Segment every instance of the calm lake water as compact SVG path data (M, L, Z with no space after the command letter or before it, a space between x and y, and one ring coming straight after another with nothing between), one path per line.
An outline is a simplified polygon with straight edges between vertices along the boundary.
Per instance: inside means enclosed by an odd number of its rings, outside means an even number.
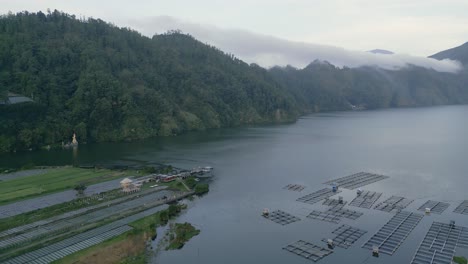
M152 263L313 263L281 249L286 245L300 239L325 246L321 239L331 237L331 232L343 223L369 231L349 249L336 248L334 253L322 259L319 263L409 263L432 222L455 220L457 224L468 226L468 216L451 213L461 200L468 199L468 106L446 106L442 107L380 110L376 111L326 113L302 117L296 124L216 130L199 133L192 133L172 138L153 139L141 142L83 145L75 152L68 150L31 152L0 156L0 166L19 166L28 163L53 165L57 164L156 163L169 163L180 167L215 166L216 175L209 194L195 201L190 209L179 218L179 222L189 221L202 231L181 250L161 253ZM363 216L355 220L344 219L339 225L304 218L311 210L326 208L319 204L311 205L295 201L299 197L325 187L322 182L361 171L373 172L390 176L390 178L364 187L362 189L383 192L379 202L393 195L403 196L415 200L406 210L415 211L429 199L451 203L450 207L441 215L425 216L393 256L382 255L378 258L371 257L371 252L360 247L394 215L389 213L353 207L346 208L363 212ZM260 217L263 208L280 209L300 217L301 221L282 226ZM307 186L302 192L287 191L282 188L291 182ZM341 194L348 201L355 197L355 191L344 190Z

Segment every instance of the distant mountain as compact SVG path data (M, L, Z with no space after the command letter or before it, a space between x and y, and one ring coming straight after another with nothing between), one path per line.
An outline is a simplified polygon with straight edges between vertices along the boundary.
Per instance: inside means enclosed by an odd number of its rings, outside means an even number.
M369 50L368 52L376 54L380 54L389 55L394 54L394 52L386 50L380 49L376 49L372 50Z
M445 59L450 59L459 61L464 65L468 65L468 42L467 42L463 44L463 45L443 51L442 51L431 56L429 57L440 60Z
M377 67L341 68L329 64L313 62L303 69L298 69L291 67L274 67L270 69L270 73L276 81L290 91L294 96L300 108L310 112L361 109L372 109L394 107L402 107L452 104L464 104L468 103L467 75L463 73L443 73L433 70L415 66L409 66L403 69L396 71L381 69Z

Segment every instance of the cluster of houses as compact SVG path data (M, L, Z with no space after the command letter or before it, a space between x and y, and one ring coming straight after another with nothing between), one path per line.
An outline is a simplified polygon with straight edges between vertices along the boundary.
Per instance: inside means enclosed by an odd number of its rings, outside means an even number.
M123 179L120 183L123 193L132 193L137 192L141 190L141 186L145 183L154 182L160 182L165 183L173 181L177 179L185 179L190 176L202 177L203 176L208 177L212 176L213 167L198 167L193 169L189 171L180 171L175 174L153 174L133 180L129 178Z

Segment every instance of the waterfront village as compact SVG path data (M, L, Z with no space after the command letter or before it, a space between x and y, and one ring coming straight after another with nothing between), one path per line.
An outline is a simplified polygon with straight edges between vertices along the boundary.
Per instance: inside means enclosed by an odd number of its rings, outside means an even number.
M122 189L122 192L127 193L137 192L140 191L143 184L153 182L160 183L167 183L172 182L178 180L184 180L191 176L194 177L194 181L199 181L201 177L206 178L212 176L213 167L198 167L188 171L183 170L179 171L175 174L157 174L157 173L146 176L141 177L135 180L131 180L130 178L126 178L119 182ZM156 184L151 186L151 188L159 186Z

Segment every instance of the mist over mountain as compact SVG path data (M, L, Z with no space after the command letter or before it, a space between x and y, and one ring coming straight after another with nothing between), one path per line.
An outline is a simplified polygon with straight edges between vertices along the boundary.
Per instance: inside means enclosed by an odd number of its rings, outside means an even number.
M303 68L315 60L327 61L338 67L347 67L354 68L366 66L375 66L389 70L398 70L413 65L435 70L441 72L458 72L461 68L458 62L448 59L440 60L403 54L389 54L385 56L363 51L348 50L340 47L287 40L272 36L236 29L225 29L214 26L187 22L167 15L146 19L137 19L132 23L140 30L147 35L165 32L169 30L180 30L189 34L201 41L217 47L226 52L234 54L241 59L249 63L256 63L263 67L284 66L291 65L298 68Z
M74 131L80 142L127 141L157 136L177 135L186 131L264 123L291 122L302 114L323 111L468 103L467 74L458 64L456 71L440 72L431 67L426 67L428 62L440 67L453 66L453 62L422 58L423 67L403 61L405 67L395 68L393 63L387 67L382 63L394 62L397 55L367 54L359 59L387 57L392 59L373 64L374 58L360 66L348 67L324 60L309 61L306 67L277 66L267 70L253 63L249 64L215 47L203 43L189 35L174 31L149 38L129 28L118 28L99 19L78 19L74 16L55 11L47 14L26 12L0 17L0 95L5 97L7 92L31 97L34 102L15 104L0 104L0 152L43 147L69 141ZM462 60L464 54L462 48L452 59ZM265 38L263 43L270 48L278 44L267 43L271 38ZM286 43L279 46L282 50L292 47ZM293 47L298 56L305 55Z

